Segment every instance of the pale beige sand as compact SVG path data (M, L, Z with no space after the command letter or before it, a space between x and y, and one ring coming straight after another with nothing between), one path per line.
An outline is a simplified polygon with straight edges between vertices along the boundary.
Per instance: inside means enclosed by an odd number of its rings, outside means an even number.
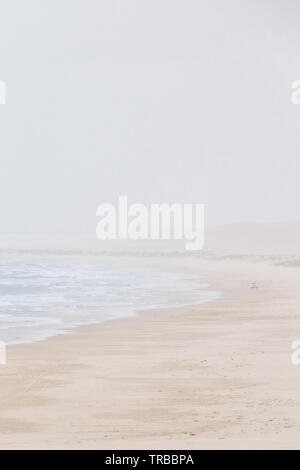
M34 344L8 348L8 365L0 367L0 448L58 448L149 449L300 448L300 368L291 364L291 342L300 337L300 284L298 268L273 267L258 260L254 263L237 260L215 261L188 258L165 262L169 269L179 269L204 274L214 289L224 290L224 296L219 300L199 306L147 312L135 317L82 328L72 333ZM255 279L259 281L259 290L249 289L249 283ZM152 265L160 265L160 261L151 260Z

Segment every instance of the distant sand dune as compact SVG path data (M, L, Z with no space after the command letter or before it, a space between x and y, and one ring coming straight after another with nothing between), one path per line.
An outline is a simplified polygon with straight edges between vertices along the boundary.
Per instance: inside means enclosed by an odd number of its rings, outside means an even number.
M222 226L214 228L207 228L205 236L204 253L214 253L220 255L229 255L233 256L240 255L300 255L300 222L286 222L282 223L241 223ZM70 250L112 252L125 252L145 254L153 252L185 252L183 241L108 241L100 242L94 233L88 234L71 234L57 235L53 234L23 235L18 234L0 235L0 250L14 249L23 250Z

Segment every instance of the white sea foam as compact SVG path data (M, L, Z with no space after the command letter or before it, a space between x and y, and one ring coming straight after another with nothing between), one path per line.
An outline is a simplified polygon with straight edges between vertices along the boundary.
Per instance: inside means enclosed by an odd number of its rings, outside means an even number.
M16 260L13 256L2 261L0 268L0 340L12 344L36 341L64 332L76 326L100 322L132 315L143 309L200 303L214 299L218 294L207 289L206 285L196 276L177 273L171 273L129 268L117 268L104 264L72 262L66 257L58 261L36 261L23 258Z

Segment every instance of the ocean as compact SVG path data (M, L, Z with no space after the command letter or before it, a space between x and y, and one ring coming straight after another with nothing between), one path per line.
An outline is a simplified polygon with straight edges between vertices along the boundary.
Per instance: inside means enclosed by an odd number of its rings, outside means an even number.
M117 267L108 260L90 263L71 259L70 256L48 257L40 259L35 255L31 257L30 253L25 256L12 255L3 257L0 266L0 340L10 344L26 343L42 340L58 334L69 332L76 326L92 324L134 315L140 310L161 307L171 307L201 303L215 299L219 294L208 289L208 285L197 276L188 274L164 272L151 269Z

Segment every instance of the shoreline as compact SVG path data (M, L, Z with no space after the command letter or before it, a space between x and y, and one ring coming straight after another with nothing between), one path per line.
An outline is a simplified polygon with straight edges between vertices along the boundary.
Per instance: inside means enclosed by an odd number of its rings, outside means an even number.
M224 291L221 299L186 307L142 311L136 316L119 319L92 326L82 326L68 334L60 335L41 342L8 347L8 365L0 370L0 417L1 449L168 449L299 448L300 420L300 401L298 397L299 371L290 361L290 343L300 335L298 308L300 302L299 283L293 270L260 267L259 290L248 289L251 277L227 263L217 273L213 264L210 271L201 271L213 289Z
M30 256L20 267L16 258L3 266L11 277L16 276L16 297L3 294L1 312L0 339L8 346L20 344L28 344L45 340L57 336L70 333L81 326L102 324L108 320L136 316L140 310L146 310L181 307L192 304L201 304L220 295L219 291L214 293L199 274L177 271L167 271L167 265L163 270L126 262L126 266L122 263L110 262L106 258L99 259L97 263L87 257L85 260L81 259L64 260L58 263L51 257L44 261L34 261ZM27 281L27 277L21 274L28 269L41 276L41 293L36 292L35 279L32 283ZM26 295L18 294L18 284L21 291L26 289ZM73 262L77 270L77 276L73 277ZM57 276L64 280L56 283Z

